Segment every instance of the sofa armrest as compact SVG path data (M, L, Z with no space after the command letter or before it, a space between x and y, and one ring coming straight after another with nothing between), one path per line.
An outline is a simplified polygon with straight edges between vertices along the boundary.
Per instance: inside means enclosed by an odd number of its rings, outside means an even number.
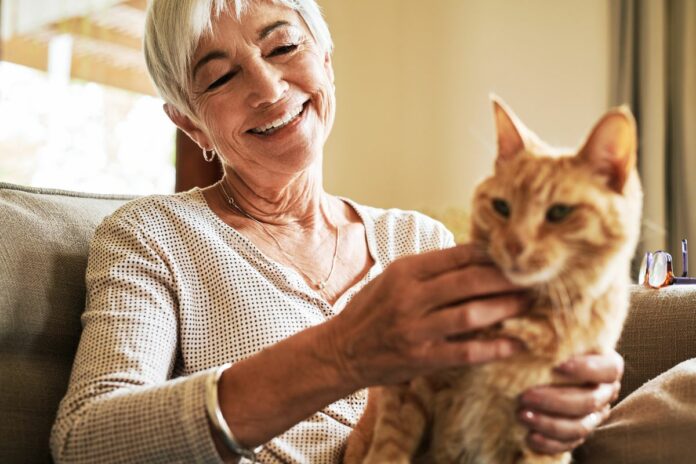
M686 360L696 357L696 285L677 285L655 290L636 285L631 288L631 308L617 349L625 359L625 371L619 402L646 382Z
M630 313L618 349L624 357L626 365L621 396L610 417L574 455L577 463L608 464L620 463L643 464L665 463L684 464L696 462L696 449L693 444L696 433L696 286L674 286L656 290L636 287L632 288Z

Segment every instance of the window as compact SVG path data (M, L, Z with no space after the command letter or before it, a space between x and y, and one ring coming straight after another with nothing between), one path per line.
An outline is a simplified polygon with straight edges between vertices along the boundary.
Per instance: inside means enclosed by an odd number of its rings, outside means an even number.
M2 5L2 47L0 54L0 181L29 185L93 192L139 194L172 192L174 188L175 128L162 110L162 105L147 75L141 49L142 34L145 15L145 1L45 0L3 0Z

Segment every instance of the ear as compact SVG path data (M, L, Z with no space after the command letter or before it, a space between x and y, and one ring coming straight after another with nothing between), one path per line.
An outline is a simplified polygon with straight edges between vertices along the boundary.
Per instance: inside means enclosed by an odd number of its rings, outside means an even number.
M181 112L176 107L166 102L163 106L164 111L173 123L193 140L203 149L209 150L213 149L213 145L204 132L200 129L198 125L187 116Z
M493 94L490 96L493 103L494 114L497 136L497 155L496 164L514 159L525 147L524 139L521 133L522 128L524 127L517 117L500 98Z
M636 166L637 134L635 119L627 106L622 106L606 113L594 127L583 147L578 154L581 160L589 164L591 168L596 174L605 178L608 186L617 193L622 193L624 185L630 173Z

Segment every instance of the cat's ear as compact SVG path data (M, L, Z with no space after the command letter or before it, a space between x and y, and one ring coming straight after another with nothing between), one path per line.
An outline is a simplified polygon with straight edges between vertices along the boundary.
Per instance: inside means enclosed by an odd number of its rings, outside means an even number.
M525 130L524 126L517 117L501 99L494 95L490 95L493 105L497 137L497 154L496 163L505 162L515 158L519 153L525 149L525 140L523 134Z
M605 178L608 186L618 193L622 193L624 185L630 173L636 165L637 136L636 123L631 111L625 106L610 110L603 116L591 131L587 141L577 155L584 161L589 164L595 173Z

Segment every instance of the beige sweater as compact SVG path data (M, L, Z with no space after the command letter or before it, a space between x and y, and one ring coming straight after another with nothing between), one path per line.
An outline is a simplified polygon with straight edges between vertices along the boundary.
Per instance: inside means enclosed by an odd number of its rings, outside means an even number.
M312 290L296 272L269 259L246 238L220 220L207 205L199 189L177 195L144 197L124 205L99 226L92 241L87 271L87 308L81 319L84 327L67 393L60 406L50 443L56 462L192 463L197 462L220 462L210 435L204 404L205 381L215 368L227 362L236 362L299 331L321 323L341 311L356 292L399 256L452 246L452 236L440 223L414 212L375 209L348 202L362 218L374 264L366 276L331 306ZM332 404L266 444L259 456L260 463L338 463L346 438L361 415L367 398L362 390Z

